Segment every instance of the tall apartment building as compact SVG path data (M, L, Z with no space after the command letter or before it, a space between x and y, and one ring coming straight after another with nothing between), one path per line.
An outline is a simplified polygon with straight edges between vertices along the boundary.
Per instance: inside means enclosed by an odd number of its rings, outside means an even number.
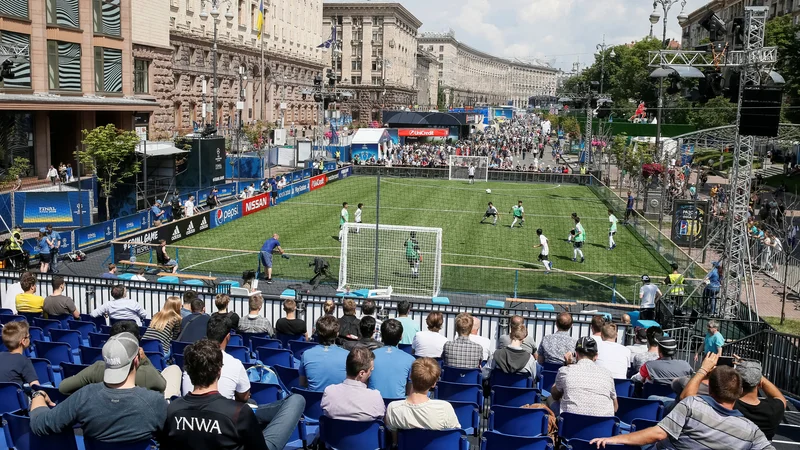
M342 88L352 93L352 97L340 107L353 115L353 120L364 123L375 120L381 121L381 109L398 109L412 107L417 97L415 81L417 65L417 32L422 23L400 3L354 2L325 2L323 10L323 30L331 30L335 25L339 51L329 52L331 64L335 69Z
M508 105L526 107L530 96L554 95L556 91L558 70L545 64L532 64L496 57L473 48L457 40L453 31L445 33L423 33L418 40L422 48L436 55L440 64L440 81L445 93L447 106L473 106L477 104Z
M435 56L418 45L415 79L415 87L417 91L417 95L414 104L417 109L422 110L436 109L438 101L439 71L440 66L438 61Z
M0 144L1 166L7 167L16 156L30 159L36 175L44 177L50 165L57 165L61 162L75 164L74 153L82 138L80 131L111 123L122 129L132 129L135 116L148 115L159 107L154 102L134 98L131 18L133 13L131 0L16 0L0 2L0 43L22 52L18 55L0 54L0 60L11 61L10 73L0 84Z
M731 25L734 19L744 17L744 6L768 6L768 19L791 14L794 25L800 25L800 0L711 0L705 5L689 14L687 22L682 25L682 44L684 48L690 49L707 42L710 33L699 24L712 10L720 19L726 23L728 33L732 30ZM733 37L729 36L729 42Z

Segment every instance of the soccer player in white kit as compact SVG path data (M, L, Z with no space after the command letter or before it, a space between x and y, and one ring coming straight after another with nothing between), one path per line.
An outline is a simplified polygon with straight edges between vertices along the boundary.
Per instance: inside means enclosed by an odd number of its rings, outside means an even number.
M552 269L552 264L549 260L549 246L547 237L543 235L543 230L538 228L536 232L539 238L539 244L534 246L534 248L542 247L540 255L538 256L538 260L543 263L545 269L545 273L549 273Z
M474 184L475 170L475 166L471 164L470 165L468 169L469 183L470 184Z
M490 217L493 217L493 221L492 226L496 226L497 221L498 217L498 211L496 207L494 206L492 202L489 202L488 205L486 212L483 218L480 222L480 223L484 223L484 219L485 220Z
M617 231L617 226L618 220L613 213L613 211L609 209L608 211L609 217L610 226L609 233L609 245L608 250L613 250L616 246L615 242L614 237Z
M358 203L354 216L355 223L358 224L362 223L362 213L363 203ZM355 233L360 233L360 229L356 228Z

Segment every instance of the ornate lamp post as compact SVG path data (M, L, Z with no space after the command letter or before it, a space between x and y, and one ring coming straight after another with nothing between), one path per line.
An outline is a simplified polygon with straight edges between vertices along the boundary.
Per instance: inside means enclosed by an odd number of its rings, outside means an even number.
M218 27L220 13L219 9L222 3L229 5L224 16L227 21L232 21L235 15L230 11L231 5L231 0L201 0L201 12L199 15L201 19L207 19L209 15L205 10L205 5L207 2L211 4L210 14L213 20L214 27L213 30L212 61L213 73L213 106L212 115L214 127L218 126L217 108L218 102L218 93L217 62L218 58L217 51Z

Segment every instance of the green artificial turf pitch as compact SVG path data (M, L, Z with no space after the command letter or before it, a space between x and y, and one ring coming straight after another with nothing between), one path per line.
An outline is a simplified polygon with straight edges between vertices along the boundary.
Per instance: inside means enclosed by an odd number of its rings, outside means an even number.
M480 182L470 185L463 181L393 178L383 177L380 188L380 224L443 228L442 291L483 293L498 295L548 299L610 301L613 287L624 297L633 302L636 281L645 273L659 279L666 274L665 263L622 222L622 211L617 212L619 221L615 250L607 251L609 225L607 207L589 188L575 185L536 184L501 182ZM338 274L340 245L337 240L342 202L348 202L352 222L357 203L364 203L362 222L371 224L376 221L377 185L375 177L350 177L180 242L179 246L216 248L225 250L178 249L181 270L200 273L239 274L257 266L257 254L238 254L236 250L257 251L273 232L277 232L286 253L303 255L287 260L275 256L273 278L306 281L314 275L308 264L315 255L327 257L334 275ZM572 244L565 241L574 225L570 215L577 212L586 230L587 239L584 245L585 263L572 262ZM542 228L550 243L550 257L556 271L546 276L537 258L541 250L532 247L538 243L536 228ZM525 227L511 229L511 207L522 199L526 215ZM479 223L490 200L500 212L497 226Z

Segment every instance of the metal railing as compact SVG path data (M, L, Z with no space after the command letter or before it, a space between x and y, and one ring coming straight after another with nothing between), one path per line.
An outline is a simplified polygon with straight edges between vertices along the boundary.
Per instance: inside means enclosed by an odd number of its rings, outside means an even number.
M763 375L783 391L795 395L800 394L800 336L781 333L770 329L761 331L726 344L723 348L723 353L727 356L736 355L743 358L761 361Z

